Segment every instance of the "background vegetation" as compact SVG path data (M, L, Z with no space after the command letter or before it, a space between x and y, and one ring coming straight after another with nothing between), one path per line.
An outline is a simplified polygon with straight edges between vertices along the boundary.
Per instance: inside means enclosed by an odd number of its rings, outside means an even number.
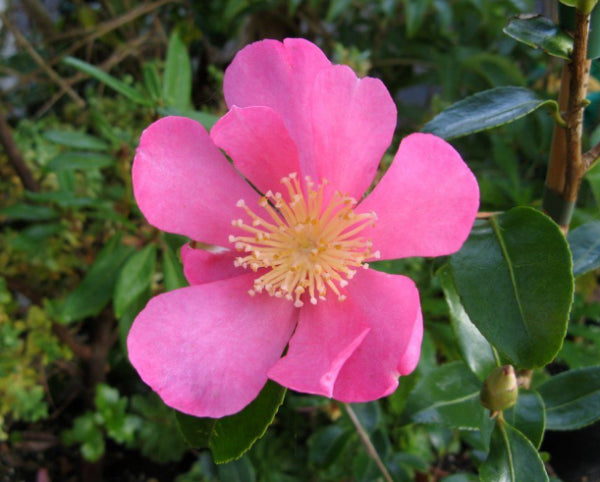
M4 151L0 151L0 476L4 480L142 480L211 481L375 480L379 474L346 414L331 400L290 393L268 432L241 460L215 466L208 451L187 448L172 413L140 380L127 361L123 340L134 317L152 295L184 285L177 249L186 240L155 231L141 216L131 194L130 168L139 134L150 122L166 114L189 115L209 127L225 110L221 86L224 68L239 49L256 39L300 36L316 42L336 62L350 64L358 74L381 77L398 105L398 133L388 153L393 153L403 135L418 130L436 114L456 101L483 90L504 85L531 87L543 98L556 98L562 61L526 47L502 33L509 16L538 11L552 18L557 3L522 0L217 0L134 2L119 0L42 2L25 0L5 5L1 14L0 121ZM388 399L354 407L395 480L443 480L447 482L478 480L476 473L486 454L478 431L450 429L436 423L414 424L406 415L407 397L421 379L441 365L460 359L439 278L434 275L442 261L415 259L380 264L379 269L405 273L417 281L422 296L426 330L421 363L414 374L401 380L400 389ZM540 206L553 123L548 112L540 110L524 119L498 129L453 141L477 176L482 191L482 211L500 211L517 205ZM592 272L579 278L567 341L553 364L534 373L534 383L555 372L600 364L600 301L597 276ZM568 481L600 474L597 460L578 459L572 468L562 459L569 445L549 432L542 448L549 472ZM600 169L593 169L586 177L573 225L599 217ZM593 66L586 125L597 126L600 120L598 65ZM585 144L594 145L600 140L600 130L586 129Z

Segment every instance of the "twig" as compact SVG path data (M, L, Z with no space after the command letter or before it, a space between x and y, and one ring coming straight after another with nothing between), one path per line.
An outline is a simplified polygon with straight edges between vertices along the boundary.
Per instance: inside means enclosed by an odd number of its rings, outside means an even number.
M597 161L600 157L600 142L594 146L594 147L583 154L582 159L583 164L586 170L590 169L596 160Z
M150 4L143 4L131 10L119 17L110 20L96 26L90 31L86 33L86 37L74 43L64 52L59 56L49 60L49 65L53 65L58 63L66 56L74 52L127 23L132 21L139 17L149 13L169 3L173 3L177 0L159 0Z
M8 124L5 119L3 106L0 103L0 144L4 147L9 161L13 166L23 185L27 190L35 192L39 191L39 186L25 162L14 140Z
M52 323L52 330L62 343L68 347L73 353L75 355L82 360L89 361L92 356L92 349L88 345L78 342L72 335L66 326L58 323Z
M365 448L367 453L373 460L382 474L386 482L393 482L392 478L372 443L369 437L354 411L349 404L345 403L344 405L349 416Z
M55 32L55 26L50 16L44 6L43 3L38 0L22 0L22 4L28 15L35 25L38 27L47 42Z
M64 80L52 69L37 52L24 36L11 24L9 20L4 14L0 12L0 19L3 23L13 34L18 44L19 44L26 50L29 55L48 76L58 85L66 91L66 92L77 104L81 108L85 107L85 102L72 88L65 84Z
M125 47L116 51L104 62L97 67L105 71L109 71L113 66L117 64L141 46L147 42L149 35L147 32L131 42L127 43ZM34 118L39 118L48 110L65 94L65 90L62 88L52 96L35 114ZM90 76L82 72L79 72L69 79L65 80L66 85L71 86L89 77Z

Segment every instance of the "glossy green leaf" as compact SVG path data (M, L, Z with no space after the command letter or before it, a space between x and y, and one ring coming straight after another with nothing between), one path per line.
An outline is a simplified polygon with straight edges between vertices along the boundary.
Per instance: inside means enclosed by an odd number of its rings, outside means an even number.
M455 286L451 271L448 265L444 265L438 272L445 298L449 307L451 324L463 359L475 375L482 381L486 378L489 373L498 365L491 346L471 321L465 311Z
M453 428L476 430L481 428L488 420L487 411L480 405L479 398L481 383L463 362L453 362L441 366L429 373L421 379L407 400L405 408L400 418L401 423L432 423L441 424Z
M47 166L49 170L53 171L70 170L78 169L83 170L104 168L115 164L116 160L112 155L102 153L88 152L76 152L70 151L60 153L50 160Z
M93 65L79 59L72 57L66 57L63 62L87 74L134 102L143 106L152 106L152 102L140 91L121 81Z
M120 317L127 308L131 304L150 286L155 271L156 265L157 250L155 245L150 244L131 256L123 266L116 282L114 293L113 305L116 317Z
M170 37L167 52L165 70L163 76L163 98L165 105L175 107L181 109L188 109L190 104L192 85L192 78L191 65L187 49L178 32L174 31Z
M498 87L475 94L456 103L440 113L424 126L422 131L432 133L445 139L460 137L500 126L512 122L533 112L543 106L547 106L556 112L559 105L553 100L540 99L533 91L525 88L507 86L509 87Z
M579 276L596 269L600 266L600 221L593 221L583 225L570 232L567 237L571 250L573 258L573 272L574 276Z
M236 414L218 419L198 418L177 412L177 419L181 430L187 442L195 448L210 448L216 463L221 464L240 458L263 435L272 421L283 401L286 389L269 380L256 399L243 410Z
M519 389L519 397L516 405L503 413L506 421L528 438L535 448L539 448L543 438L545 427L545 409L543 401L539 393L531 390Z
M455 285L470 319L491 344L519 368L541 367L553 360L560 348L566 332L569 311L572 302L574 281L571 271L571 256L564 236L556 224L545 215L530 207L517 207L503 214L492 217L487 221L477 223L460 251L451 257L450 264Z
M45 221L55 219L59 216L58 212L51 208L46 206L34 205L22 203L18 203L7 207L0 209L0 217L5 217L10 221Z
M573 46L573 38L564 32L551 20L540 15L523 15L512 18L503 30L508 35L515 39L532 47L541 49L551 55L565 59L570 60L570 56Z
M115 234L99 253L94 263L80 284L69 294L60 307L58 315L62 323L68 323L99 314L113 296L114 287L121 268L132 252L134 248L125 246L121 242L121 234Z
M549 480L542 461L536 449L526 437L507 423L497 423L492 433L490 444L490 451L488 457L480 469L480 481L485 482L545 482Z
M43 136L47 139L61 145L77 149L97 151L106 151L111 146L102 139L91 135L76 131L66 131L51 130L44 132Z
M550 430L573 430L590 424L600 419L600 366L593 366L564 372L551 378L537 388L543 399L546 409L546 428Z
M166 292L183 287L189 285L188 284L183 273L183 267L177 256L169 246L165 246L163 250L162 262L163 280Z

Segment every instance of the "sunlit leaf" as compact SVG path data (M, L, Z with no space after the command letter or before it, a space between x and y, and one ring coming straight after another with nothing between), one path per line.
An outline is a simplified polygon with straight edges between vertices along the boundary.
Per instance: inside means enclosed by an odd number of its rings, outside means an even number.
M568 35L564 32L551 20L540 15L524 15L512 18L503 30L508 35L521 42L535 48L539 48L551 55L561 58L569 60L573 45L573 38Z

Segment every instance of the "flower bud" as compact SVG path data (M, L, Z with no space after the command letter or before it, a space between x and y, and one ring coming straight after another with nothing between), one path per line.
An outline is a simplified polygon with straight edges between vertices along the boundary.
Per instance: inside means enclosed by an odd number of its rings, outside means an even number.
M516 404L518 396L518 391L517 378L514 369L512 365L506 365L504 366L495 368L488 376L484 382L483 388L480 393L480 400L482 405L493 412L503 411L511 407Z

